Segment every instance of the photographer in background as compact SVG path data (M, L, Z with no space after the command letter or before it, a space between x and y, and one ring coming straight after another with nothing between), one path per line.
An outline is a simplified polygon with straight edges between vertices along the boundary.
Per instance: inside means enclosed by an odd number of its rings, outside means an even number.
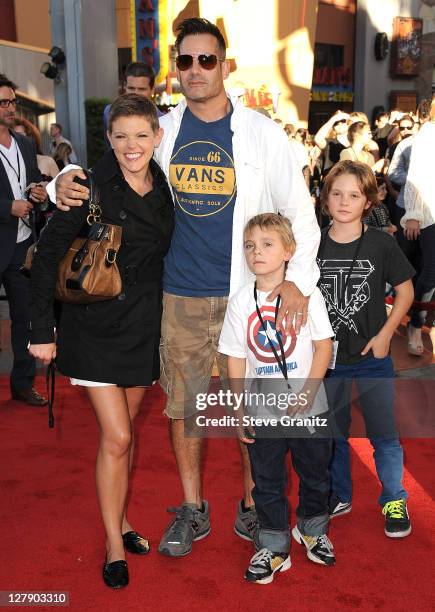
M32 226L33 218L32 212L35 206L45 201L47 195L37 163L36 151L33 141L25 136L13 132L17 101L15 93L16 85L4 75L0 74L0 256L0 286L4 286L10 309L12 347L14 359L10 380L12 398L33 406L43 406L48 402L33 388L35 373L35 359L29 355L27 348L29 340L29 326L28 306L29 280L19 272L29 247L33 242Z

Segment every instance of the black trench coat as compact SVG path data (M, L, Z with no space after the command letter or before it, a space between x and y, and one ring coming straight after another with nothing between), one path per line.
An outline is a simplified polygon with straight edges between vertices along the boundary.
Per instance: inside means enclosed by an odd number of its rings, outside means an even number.
M174 223L174 209L172 197L163 172L152 159L150 166L153 177L153 190L143 197L134 192L125 180L113 153L109 151L94 167L94 176L100 190L103 214L102 221L122 226L122 240L117 259L122 281L122 292L117 298L88 305L63 304L58 328L57 347L57 363L60 371L70 377L125 386L148 385L159 378L159 346L162 292L163 259L168 250ZM57 210L41 235L31 271L31 344L53 343L54 314L53 305L58 264L85 223L89 207L85 204L65 212Z

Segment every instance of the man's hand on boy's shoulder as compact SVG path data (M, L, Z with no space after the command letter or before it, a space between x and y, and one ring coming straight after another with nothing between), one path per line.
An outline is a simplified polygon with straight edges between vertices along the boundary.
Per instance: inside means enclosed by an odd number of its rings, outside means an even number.
M284 280L281 284L276 287L269 295L267 301L274 301L280 294L281 298L281 302L278 314L276 327L278 331L283 331L285 335L289 335L293 327L296 334L299 334L300 330L307 322L309 297L305 297L294 283L289 281Z

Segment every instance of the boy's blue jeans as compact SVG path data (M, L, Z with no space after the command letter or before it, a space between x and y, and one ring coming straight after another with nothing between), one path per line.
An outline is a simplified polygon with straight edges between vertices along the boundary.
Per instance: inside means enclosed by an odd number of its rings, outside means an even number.
M358 401L361 407L366 427L367 435L373 447L376 470L382 486L381 494L378 501L381 506L390 501L408 498L402 484L403 472L403 451L396 432L394 417L394 372L391 357L379 358L371 357L355 365L336 365L335 369L329 371L326 386L330 409L333 413L336 428L334 446L334 451L330 468L332 494L337 496L342 503L350 502L352 497L352 486L350 462L350 450L348 440L351 421L351 396L352 384L355 379L358 392Z
M252 475L255 485L252 493L259 521L259 529L255 537L257 549L266 548L275 552L288 552L290 548L289 513L288 499L286 490L287 480L286 456L290 450L293 468L299 477L299 504L296 510L298 528L302 534L315 537L327 533L329 521L329 507L330 479L328 467L331 459L331 440L327 438L311 438L307 431L305 438L264 438L258 434L255 444L248 444ZM260 434L259 428L256 433Z

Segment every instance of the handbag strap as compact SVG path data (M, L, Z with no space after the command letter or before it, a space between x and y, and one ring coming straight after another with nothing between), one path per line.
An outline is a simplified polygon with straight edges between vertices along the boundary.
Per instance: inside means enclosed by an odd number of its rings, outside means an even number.
M89 184L89 193L88 204L89 214L87 220L88 226L96 222L100 223L102 215L102 208L99 188L95 180L94 175L92 169L83 169Z
M54 418L53 409L55 394L55 386L56 368L56 364L53 359L47 367L46 372L46 384L48 403L48 420L49 428L54 428Z
M95 194L95 180L94 178L92 169L83 169L83 171L89 183L89 196L88 200L90 204L94 202Z

